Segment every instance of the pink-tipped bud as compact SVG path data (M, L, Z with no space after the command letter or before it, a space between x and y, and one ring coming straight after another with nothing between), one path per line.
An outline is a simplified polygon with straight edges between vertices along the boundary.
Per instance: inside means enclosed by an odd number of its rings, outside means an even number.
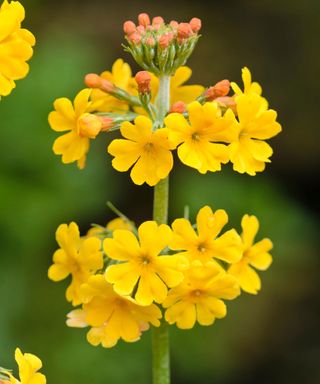
M148 14L146 13L142 13L138 15L138 21L141 26L148 27L146 26L150 25L150 19Z
M155 45L155 39L152 37L148 37L145 41L146 45L151 46L149 47L154 47Z
M158 25L160 26L164 24L164 19L160 16L156 16L158 17L154 17L152 20L152 25L154 26Z
M123 29L125 34L129 36L130 35L135 32L136 32L136 26L134 22L133 24L133 22L129 20L130 21L126 21L123 25Z
M208 101L212 101L219 97L223 97L227 95L229 93L230 89L230 81L225 79L217 83L213 86L209 88L205 91L205 99Z
M184 102L180 101L179 101L175 103L171 106L170 111L170 113L179 113L181 114L185 112L186 110L186 104Z
M78 122L78 132L80 136L90 138L90 139L94 139L99 133L101 131L102 125L101 119L97 116L93 114L87 113L86 113L79 117Z
M108 93L112 93L114 90L114 84L112 83L108 80L104 79L100 76L96 74L87 74L85 77L84 81L88 88L96 88Z
M174 37L172 33L167 33L162 35L161 35L158 41L160 47L163 49L167 48L172 40L173 40L173 36Z
M151 80L151 75L146 71L140 71L135 75L135 79L138 85L138 92L141 94L146 94L151 92L151 84L150 86Z
M178 38L183 40L188 38L193 35L193 31L189 23L180 23L178 26Z
M128 35L128 40L132 43L137 45L141 43L142 37L138 32L136 32L132 33L129 37Z
M179 24L177 21L173 20L171 21L170 21L169 25L173 28L175 29L178 28Z
M190 24L192 31L196 33L201 29L202 24L200 19L198 18L192 18L189 24Z

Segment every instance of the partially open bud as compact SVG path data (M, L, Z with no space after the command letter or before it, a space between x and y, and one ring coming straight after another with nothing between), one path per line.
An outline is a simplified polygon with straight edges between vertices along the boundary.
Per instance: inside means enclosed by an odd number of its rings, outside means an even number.
M212 101L218 98L219 97L223 97L227 95L229 93L230 89L230 81L228 80L222 80L206 90L204 96L205 94L205 99L208 101Z
M198 32L201 28L202 24L200 19L198 18L192 18L189 24L190 24L191 28L193 32Z
M112 93L115 89L114 84L113 84L109 81L96 74L87 74L85 77L84 81L86 85L90 88L96 88L108 93Z
M215 99L215 103L216 101L220 106L226 108L230 108L236 115L237 113L236 103L234 97L225 96L223 97L219 97Z
M123 25L123 29L126 35L128 35L128 36L135 32L136 32L136 26L134 22L133 24L133 22L129 20L130 21L126 21Z
M135 75L135 79L138 85L138 90L139 94L146 94L151 92L151 87L150 82L151 84L151 75L146 71L140 71Z
M154 38L150 36L150 38L149 36L146 40L146 45L148 45L150 47L154 47L156 43Z
M88 113L84 113L86 114L81 115L78 120L78 132L80 136L85 137L92 139L94 139L100 132L102 127L102 123L101 119L97 116L93 114Z
M99 118L101 122L102 126L101 127L101 133L103 130L103 132L107 131L111 128L112 128L114 124L114 120L110 117L104 116L99 116Z
M138 18L139 24L145 27L148 27L146 26L150 25L150 19L148 14L146 13L142 13L138 15Z
M181 114L185 112L186 110L186 104L184 102L180 101L179 101L175 103L171 106L170 111L170 113L179 113Z
M128 40L132 43L136 45L140 44L142 39L141 33L140 35L138 32L135 32L133 33L132 34L128 36Z

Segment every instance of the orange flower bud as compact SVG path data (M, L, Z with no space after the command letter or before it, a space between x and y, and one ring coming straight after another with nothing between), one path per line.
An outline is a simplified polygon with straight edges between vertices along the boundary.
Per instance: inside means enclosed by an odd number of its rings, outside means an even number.
M150 25L150 19L148 14L146 13L142 13L138 15L138 20L140 25L146 27L149 25Z
M130 41L135 44L139 45L142 39L141 35L137 32L132 33L129 37L128 35L129 42Z
M168 47L174 36L173 33L167 33L162 35L161 35L158 41L159 42L159 46L164 49Z
M180 101L179 101L175 103L171 106L170 111L170 113L179 113L181 114L185 112L186 110L186 104L184 102Z
M196 33L201 29L202 24L200 19L198 18L192 18L189 24L190 24L192 31Z
M140 35L144 35L146 31L145 27L141 25L140 25L136 28L137 31Z
M111 128L113 127L114 122L112 118L108 117L100 117L99 115L99 118L102 124L101 128L101 132L103 131L107 131Z
M178 28L179 24L177 21L173 20L171 21L170 21L169 25L173 28L175 29Z
M78 120L78 132L80 136L89 138L94 139L99 133L101 131L102 125L101 119L97 116L93 114L88 113L84 113L86 114L81 115Z
M128 35L128 36L135 32L136 32L136 26L134 22L133 24L133 22L129 20L130 21L126 21L123 25L123 29L126 35Z
M184 40L182 39L186 39L193 35L193 31L189 23L180 23L178 26L178 38Z
M155 39L152 37L148 37L145 41L146 45L151 46L149 47L154 47L155 45Z
M210 101L214 100L219 97L223 97L227 95L229 93L230 89L230 84L229 80L222 80L206 90L205 92L205 96L206 100Z
M100 76L96 74L87 74L85 77L85 84L90 88L96 88L108 93L112 93L114 90L114 85L108 80L104 79Z
M233 97L225 96L223 97L219 97L215 99L215 103L216 102L222 106L228 108L229 108L236 114L237 112L236 103Z
M160 26L164 24L164 19L160 16L156 16L158 17L154 17L152 20L152 24L153 26L158 25Z
M140 71L135 75L135 79L138 85L138 92L142 94L150 93L151 91L151 85L150 87L151 79L151 75L146 71Z

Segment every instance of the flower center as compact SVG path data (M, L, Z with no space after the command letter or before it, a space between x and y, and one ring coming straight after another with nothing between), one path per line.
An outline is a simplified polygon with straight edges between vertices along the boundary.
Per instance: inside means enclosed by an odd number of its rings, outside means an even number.
M143 147L146 152L150 152L153 151L154 147L154 144L150 142L146 144L145 143L144 147Z
M202 291L199 289L197 289L192 291L191 290L191 294L190 292L192 299L196 300L199 299L202 295Z
M141 265L146 266L150 264L151 263L151 259L150 256L146 255L141 255L143 256L140 256L139 260Z
M199 133L195 132L194 132L191 137L192 140L195 141L199 141L200 140L200 136Z
M202 253L206 252L206 250L207 250L205 245L204 243L200 243L197 248L198 251Z

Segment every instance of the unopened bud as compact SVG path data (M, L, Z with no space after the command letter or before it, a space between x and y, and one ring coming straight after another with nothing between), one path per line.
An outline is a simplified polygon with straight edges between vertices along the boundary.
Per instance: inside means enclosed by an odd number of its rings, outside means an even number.
M128 36L135 32L136 32L136 27L135 23L129 20L130 21L126 21L123 25L123 29L126 35L128 35Z
M111 128L113 127L114 121L112 118L104 116L105 117L101 116L101 117L99 116L102 125L101 126L101 131L107 131Z
M132 33L129 37L128 35L128 40L132 42L132 43L137 45L141 43L142 38L140 34L137 32Z
M94 139L99 133L101 131L102 125L101 119L97 116L93 114L87 113L84 114L79 117L78 122L78 132L80 136L89 138Z
M208 101L212 101L218 98L219 97L223 97L227 95L229 93L230 89L230 84L229 80L222 80L206 90L205 93L205 99Z
M152 25L154 26L158 25L160 26L164 24L164 19L160 16L156 16L158 17L154 17L152 20Z
M138 15L138 20L140 25L146 27L149 25L150 25L150 19L148 14L146 13L142 13Z
M146 31L145 27L141 25L140 25L136 28L137 31L140 35L144 35Z
M170 21L169 25L173 28L175 29L178 28L179 24L177 21L173 20L171 21Z
M186 110L186 104L184 102L180 101L179 101L175 103L171 106L170 111L170 113L179 113L181 114L185 112Z
M108 93L112 93L114 90L114 85L108 80L104 79L100 76L96 74L87 74L85 77L84 81L86 85L90 88L96 88Z
M161 35L158 41L159 42L159 46L163 49L167 48L174 37L172 33L167 33L162 35Z
M198 18L192 18L189 24L190 24L192 31L196 33L201 29L202 24L200 19Z
M188 38L192 36L193 35L193 31L189 23L180 23L178 26L178 38L183 40Z
M150 86L151 80L151 75L146 71L140 71L135 75L135 79L138 85L138 92L141 94L146 94L151 92L151 84Z
M154 47L155 45L155 40L154 38L150 36L151 37L148 37L145 41L146 45L151 46L149 47Z

